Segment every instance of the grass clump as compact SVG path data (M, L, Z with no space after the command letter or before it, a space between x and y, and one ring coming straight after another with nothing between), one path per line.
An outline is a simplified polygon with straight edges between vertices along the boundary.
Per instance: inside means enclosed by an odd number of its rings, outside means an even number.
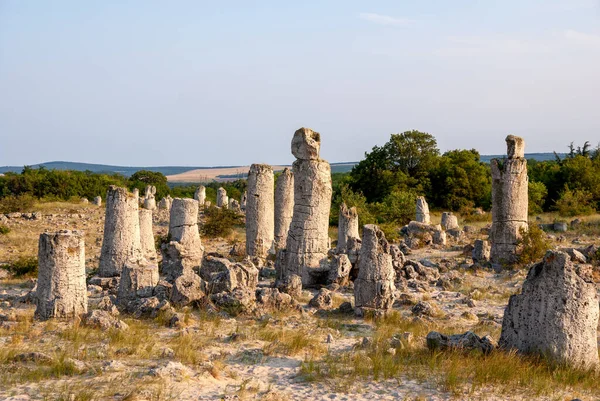
M10 233L11 229L7 226L5 225L1 225L0 223L0 235L5 235L9 233Z

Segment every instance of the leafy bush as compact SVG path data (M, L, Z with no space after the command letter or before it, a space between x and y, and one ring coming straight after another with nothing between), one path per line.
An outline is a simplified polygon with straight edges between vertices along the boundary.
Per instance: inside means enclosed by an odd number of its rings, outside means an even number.
M546 252L551 247L543 230L534 224L531 224L528 230L521 229L521 238L518 243L518 246L520 250L519 257L519 262L525 265L535 262L542 258Z
M233 231L233 227L243 225L243 217L233 210L222 208L218 208L213 206L205 209L205 215L206 219L202 229L202 234L210 238L221 237L228 237Z
M565 217L571 217L581 215L591 215L596 211L592 203L593 195L588 191L581 189L570 190L568 186L566 186L564 191L554 205L554 209L558 211L559 215Z
M528 186L528 211L530 215L539 214L543 212L543 208L548 191L544 183L540 182L533 181L529 181Z
M24 195L14 196L8 196L0 199L0 213L26 212L32 211L34 203L34 199L31 195L25 194Z
M11 231L9 227L4 225L0 225L0 235L5 235L9 233Z
M37 274L38 264L38 259L35 257L22 257L7 265L2 266L2 268L10 272L13 276L18 277L29 276L33 276Z
M416 213L416 202L417 194L413 191L403 191L395 190L384 198L384 200L376 205L377 215L379 223L394 223L398 225L404 225L409 223L414 217Z

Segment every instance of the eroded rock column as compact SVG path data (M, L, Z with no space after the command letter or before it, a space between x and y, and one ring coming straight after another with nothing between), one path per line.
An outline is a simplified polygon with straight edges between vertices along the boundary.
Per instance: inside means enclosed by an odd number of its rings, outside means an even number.
M170 281L185 273L193 271L194 268L198 268L201 264L204 249L201 243L198 226L198 201L191 199L185 199L177 198L173 200L170 214L169 233L170 240L169 244L163 245L162 254L163 254L162 271Z
M292 153L297 159L293 164L294 186L294 209L286 244L285 254L277 259L285 261L281 270L284 277L296 274L300 276L304 286L311 286L326 278L321 277L324 270L327 275L330 267L327 261L328 245L328 231L332 192L331 171L329 163L319 158L320 146L320 134L308 128L301 128L295 132L291 145Z
M36 297L37 307L35 313L36 318L44 320L51 318L71 318L87 313L87 295L85 265L85 250L83 234L77 231L65 231L54 233L44 233L40 235L38 253L38 279Z
M394 284L395 274L390 246L385 237L384 233L375 225L364 225L363 232L362 244L358 261L358 276L354 283L355 313L360 316L369 311L376 314L384 313L392 308L395 298L394 293L396 289Z
M203 206L205 202L206 198L206 189L203 185L199 186L195 192L194 197L194 199L198 201L199 205L199 206Z
M347 250L347 243L349 238L360 238L359 233L358 213L355 207L348 208L344 202L340 206L338 226L338 238L337 249L338 253L345 253Z
M293 217L294 201L294 177L292 172L286 167L277 179L275 191L275 232L274 236L276 249L284 249L286 246L286 242L289 229Z
M106 199L106 209L104 231L104 235L100 257L98 275L101 277L111 277L119 275L125 263L129 260L137 260L142 257L140 240L139 209L139 204L138 197L135 193L131 193L125 188L121 188L114 186L110 186Z
M266 258L273 244L274 236L274 176L272 167L265 164L252 164L249 171L247 188L248 196L246 208L246 251L247 255L253 257Z
M144 208L149 210L153 210L156 209L156 203L155 196L156 192L156 188L157 187L148 185L145 190L144 204Z
M430 215L428 205L424 197L421 196L416 198L416 221L422 223L426 224L430 224Z
M139 210L140 239L141 251L144 258L149 261L155 261L157 257L153 232L153 211L144 208Z
M524 156L525 143L522 138L510 135L506 137L508 159L501 160L495 159L491 160L492 182L492 226L490 231L491 253L491 260L496 263L511 263L517 260L516 249L518 241L521 237L520 229L528 230L528 185L527 162Z
M217 207L228 207L228 198L226 190L222 187L219 187L217 191L217 197L216 201Z
M515 349L524 353L535 353L547 356L559 363L563 363L575 368L590 369L598 366L597 330L599 315L599 301L591 270L586 274L585 269L575 267L567 253L548 251L542 261L531 268L523 285L521 294L511 296L504 315L499 346L508 349Z

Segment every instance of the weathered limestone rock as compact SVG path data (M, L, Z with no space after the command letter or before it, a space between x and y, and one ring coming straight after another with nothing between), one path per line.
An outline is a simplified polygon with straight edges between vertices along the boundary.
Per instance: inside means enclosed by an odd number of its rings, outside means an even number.
M358 262L358 276L354 283L355 310L358 315L362 315L365 310L373 310L386 311L392 308L395 298L394 293L396 289L394 285L395 272L393 267L392 258L390 251L390 247L383 232L376 225L365 225L363 229L362 245Z
M192 271L185 271L185 274L179 276L174 282L171 294L171 302L177 306L183 306L188 305L193 302L199 301L206 296L205 290L206 284L197 274Z
M83 234L78 231L64 231L53 233L44 233L40 235L38 253L38 280L35 300L37 305L35 313L36 318L44 320L51 318L72 318L87 313L87 293L85 271L85 250Z
M101 206L102 202L102 200L101 196L96 196L93 201L92 203L96 206Z
M219 207L227 207L228 205L228 199L226 190L222 187L219 187L217 191L217 195L216 206Z
M275 212L274 232L275 248L278 249L285 249L289 228L293 217L294 201L294 177L292 171L287 168L285 168L277 180L275 191L275 206L274 204Z
M299 299L302 295L302 284L301 277L297 275L292 275L280 280L276 280L275 287L282 293L288 294L295 299Z
M167 197L162 198L158 205L159 209L164 210L170 210L172 205L173 199L169 196L171 195L167 195Z
M320 159L318 153L320 146L320 135L308 128L302 128L295 132L292 142L292 152L297 158L293 165L294 183L294 211L286 243L286 248L281 257L284 262L283 271L284 276L295 274L300 275L304 286L310 286L316 284L319 279L310 274L318 272L322 279L322 270L329 268L327 258L328 248L328 229L332 190L330 163Z
M147 264L143 263L127 262L123 268L119 285L117 296L117 304L124 305L139 298L143 298L152 297L154 289L158 283L159 279L159 275L158 266L154 264Z
M156 188L157 187L148 185L145 190L144 204L144 208L148 210L152 210L156 209L156 203L155 196L156 192Z
M195 192L194 197L194 199L198 201L199 206L203 206L205 202L206 198L206 189L203 185L199 186Z
M355 207L348 208L344 202L340 206L338 229L338 234L337 253L345 253L347 249L347 243L349 238L360 238L359 231L358 215Z
M229 208L234 211L237 212L241 212L241 207L239 202L235 199L230 199Z
M98 275L101 277L110 277L119 275L125 263L130 260L139 260L142 256L140 239L139 210L139 205L138 198L135 194L129 193L126 188L121 188L111 185L107 193L106 204L106 213L104 229L104 237L100 257Z
M89 200L87 198L83 197L82 197L80 201L82 202L80 203L87 204L89 203Z
M247 191L245 191L241 198L240 204L241 210L245 211L246 210L247 200Z
M333 308L333 301L332 292L325 288L321 288L317 294L309 301L309 306L319 309L329 310Z
M429 224L430 224L430 215L428 205L424 197L420 196L421 197L417 197L416 204L416 221L420 223Z
M253 257L266 258L273 244L274 236L274 176L272 167L265 164L252 164L249 171L247 186L248 198L246 208L246 251L247 255Z
M251 262L239 263L232 262L225 258L209 255L204 258L199 272L202 279L207 282L207 291L210 293L231 292L240 286L251 290L257 289L259 271Z
M456 215L455 215L451 212L443 212L442 214L441 221L441 225L443 230L450 230L457 229L459 228L458 219Z
M143 257L150 261L155 261L157 257L153 232L153 223L152 219L153 215L153 211L145 208L139 210L140 239L141 250Z
M198 201L191 199L182 199L178 198L173 201L170 214L169 233L171 240L169 244L163 245L162 250L163 257L162 266L162 272L166 275L168 280L174 280L179 276L200 266L204 252L199 233L197 221L198 221Z
M527 162L524 156L524 142L522 138L509 135L506 139L508 151L508 158L504 160L491 160L492 180L492 226L490 231L491 251L491 260L495 263L516 261L516 252L517 243L521 236L520 229L528 229L528 185Z
M598 367L597 329L599 316L599 301L595 285L591 277L580 276L567 253L548 251L542 261L531 268L523 285L521 294L511 296L504 314L501 337L499 343L500 347L517 350L524 353L538 353L549 357L559 363L563 363L572 367L586 369Z
M256 291L256 300L263 308L275 310L289 310L294 307L295 303L293 299L290 295L285 293L281 293L277 288L261 288Z
M437 245L446 246L447 242L447 235L445 231L434 231L432 235L432 240L433 244Z
M341 286L348 286L350 273L352 269L352 265L347 255L345 254L341 254L339 255L333 255L330 265L329 276L327 284L337 284Z
M476 240L474 244L474 248L472 252L472 258L475 263L484 263L489 261L490 255L490 247L487 241L483 240Z
M448 336L432 330L426 337L427 346L431 351L442 350L461 350L468 351L477 349L483 353L488 354L493 351L496 346L493 340L489 336L480 337L470 331L468 331L463 334L452 335Z

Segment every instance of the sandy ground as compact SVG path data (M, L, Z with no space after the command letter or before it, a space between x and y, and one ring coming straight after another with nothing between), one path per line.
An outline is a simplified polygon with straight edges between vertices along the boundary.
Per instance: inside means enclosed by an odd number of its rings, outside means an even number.
M250 166L239 166L241 167L223 168L215 168L191 170L180 174L166 176L169 182L178 182L201 183L215 180L218 181L229 181L237 178L220 178L220 176L229 175L237 175L242 179L247 177ZM287 166L273 165L274 171L280 171L282 170Z
M378 335L377 322L317 310L306 305L316 290L305 290L300 303L302 309L255 316L231 317L222 313L207 315L203 310L184 308L187 319L183 328L168 328L157 319L135 319L130 316L119 316L130 325L130 331L122 334L80 327L77 323L55 321L39 322L32 319L35 306L17 301L33 285L28 280L0 279L0 314L17 313L17 322L0 322L0 400L255 400L543 400L600 399L600 386L596 391L559 386L534 391L523 384L512 386L461 383L449 387L436 371L426 367L418 371L407 368L391 378L343 375L312 380L303 371L309 362L342 355L355 355L363 337L372 338ZM399 316L397 332L413 332L415 353L424 348L424 334L433 329L448 333L460 333L469 330L498 339L504 309L510 295L519 291L526 274L524 269L498 273L488 270L469 270L460 250L463 244L454 244L443 249L423 248L408 256L412 260L425 260L447 267L461 276L461 284L447 290L432 285L429 290L409 289L403 294L415 300L428 301L441 311L440 315L422 322L415 323L410 304L395 304L393 313ZM0 262L10 261L19 256L36 255L39 232L64 228L85 230L87 269L97 267L102 238L104 209L89 205L54 204L46 206L39 220L11 219L6 224L13 230L8 235L0 236ZM10 359L15 353L42 352L58 360L69 357L82 366L75 372L65 372L53 363L15 362ZM203 240L206 251L226 253L231 247L232 239ZM156 211L154 218L155 235L166 235L168 227L168 217L165 211ZM353 299L352 289L341 288L335 292L335 306ZM90 307L94 308L104 294L90 292ZM258 286L269 286L273 281L264 277ZM297 344L290 340L298 332ZM478 300L469 306L467 298Z

